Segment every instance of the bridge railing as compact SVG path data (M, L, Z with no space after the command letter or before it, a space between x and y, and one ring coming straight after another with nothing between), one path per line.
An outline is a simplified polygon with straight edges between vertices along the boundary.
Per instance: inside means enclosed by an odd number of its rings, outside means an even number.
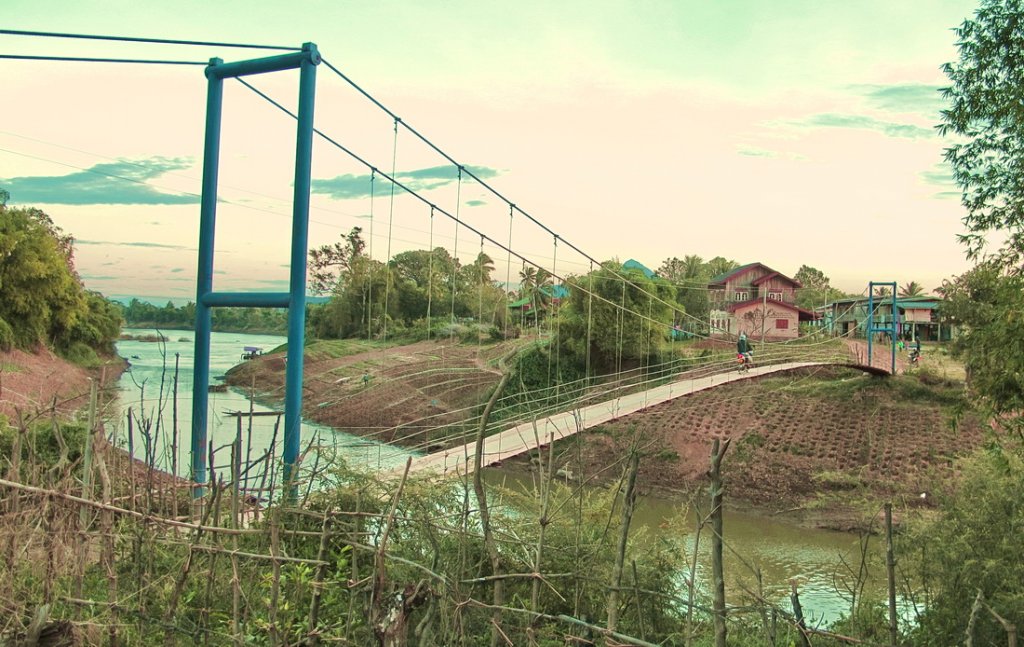
M581 379L531 391L519 392L501 398L497 401L487 433L493 435L530 421L604 402L673 382L698 379L738 370L736 354L732 349L724 347L701 355L684 357L678 356L662 363L638 367L615 373ZM480 414L475 412L456 424L430 424L428 420L412 421L388 431L400 438L401 446L429 452L470 442L478 433ZM849 365L857 362L842 340L831 339L807 343L769 344L754 353L755 366L777 365L800 362L811 362L829 365Z

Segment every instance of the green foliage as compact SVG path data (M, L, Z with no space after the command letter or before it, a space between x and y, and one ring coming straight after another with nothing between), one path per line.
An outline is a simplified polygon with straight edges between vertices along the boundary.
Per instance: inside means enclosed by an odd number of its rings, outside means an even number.
M0 256L4 261L0 266L0 318L6 320L12 329L15 345L25 348L50 343L54 338L64 336L81 314L85 304L81 286L73 269L70 237L64 235L41 210L3 207L0 213Z
M941 513L935 519L915 524L901 541L900 554L919 580L923 612L913 633L914 644L925 646L949 645L963 636L975 598L980 590L985 600L996 612L1019 627L1024 621L1024 543L1018 540L1024 523L1024 467L1019 446L1010 447L994 445L963 465L963 477L956 495L943 503ZM1005 632L988 612L981 612L976 618L974 645L1006 644Z
M14 346L16 342L14 330L3 318L0 318L0 350L4 351L8 351Z
M1024 410L1024 314L1024 278L1020 275L1006 275L994 261L980 264L951 282L946 282L942 289L945 299L942 305L942 318L960 324L962 331L952 345L954 355L964 363L969 385L982 401L998 413Z
M478 254L474 262L464 267L441 246L432 250L412 250L395 254L387 264L372 260L364 253L365 243L357 226L341 242L310 251L311 289L332 294L329 303L310 319L310 327L317 336L332 338L361 337L398 336L409 341L427 337L427 321L431 328L453 320L472 320L479 324L505 326L507 294L490 279L494 269L494 261L484 253Z
M161 306L134 298L127 305L117 304L126 325L142 328L190 329L195 326L196 306L191 301L181 306L176 306L170 301ZM261 333L265 334L284 333L287 329L287 309L227 307L213 309L211 316L212 330L217 331ZM322 306L314 304L307 304L307 319L315 319L315 312Z
M308 271L309 275L309 289L316 294L322 294L331 293L342 277L352 270L353 265L362 257L366 245L361 235L362 229L355 226L347 235L342 236L341 240L329 245L324 245L309 251Z
M570 279L570 296L560 307L557 340L562 361L573 360L578 366L586 366L588 353L592 370L599 371L611 370L629 362L660 355L674 322L676 290L669 282L656 278L648 279L640 270L623 270L617 262L611 261L591 273ZM588 334L591 345L587 349ZM593 298L587 296L592 290Z
M819 269L802 264L793 277L802 287L797 290L795 302L797 306L808 310L818 307L842 297L843 293L839 290L831 287L829 278Z
M61 351L61 356L72 363L85 368L94 368L101 365L102 361L94 350L82 342L74 342Z
M911 281L899 287L898 297L916 297L924 294L924 289L920 284L915 281Z
M60 353L83 344L100 353L111 353L120 327L120 315L100 294L85 291L74 268L73 237L62 232L43 211L32 208L12 208L0 203L0 302L0 347L32 348L39 345L49 345Z
M965 21L956 31L959 59L942 67L951 84L942 91L950 106L942 112L941 135L953 134L955 143L947 148L945 156L962 191L962 205L968 212L963 220L969 232L959 237L967 247L969 258L982 258L987 243L987 234L998 231L1006 234L1005 242L997 255L1000 265L1016 267L1024 254L1024 189L1019 170L1024 162L1024 149L1020 146L1024 133L1024 85L1021 78L1021 61L1024 56L1024 13L1021 0L982 0L973 18Z
M15 454L14 449L17 445L22 470L26 477L31 465L40 465L49 467L61 464L62 456L64 467L81 459L85 441L86 429L85 425L47 421L38 421L21 430L8 425L0 417L0 464L10 465Z
M674 257L665 260L657 271L657 275L673 284L677 292L677 301L688 316L686 320L688 330L692 330L695 326L695 321L707 321L710 307L707 289L708 280L713 276L710 266L698 255L686 255L682 260Z

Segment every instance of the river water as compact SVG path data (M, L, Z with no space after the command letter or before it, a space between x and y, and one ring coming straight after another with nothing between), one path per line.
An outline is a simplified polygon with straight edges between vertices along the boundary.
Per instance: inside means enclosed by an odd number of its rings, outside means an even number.
M167 339L163 342L124 339L117 342L117 352L131 364L119 381L121 412L116 426L119 446L131 447L136 458L146 459L147 436L139 430L150 420L149 435L155 465L168 472L172 471L172 446L177 445L177 474L186 477L190 472L194 337L192 331L161 331ZM402 465L410 454L408 451L304 421L300 436L303 449L310 443L332 446L351 463L378 468L389 468ZM234 389L209 391L208 441L213 444L216 467L226 471L230 464L230 450L226 448L235 438L238 430L236 412L248 414L251 405L254 412L283 412L283 407L274 409L258 402L252 403L245 393ZM211 336L210 383L215 387L223 384L222 378L226 371L240 362L244 346L259 347L266 353L287 341L284 336L213 332ZM274 439L275 456L279 456L283 445L283 415L275 438L276 415L253 417L251 435L247 414L243 419L242 441L243 453L253 461L266 452ZM134 337L157 336L156 330L124 329L123 334ZM129 443L127 411L130 406L134 414ZM174 392L176 360L177 364L177 397Z
M805 616L828 623L848 611L849 604L840 590L847 573L842 560L855 567L860 563L858 538L851 534L798 527L759 515L728 513L725 518L727 584L731 603L738 603L741 589L758 590L752 568L760 568L766 593L775 601L787 600L790 579L798 581ZM131 445L137 458L145 458L146 436L139 431L139 411L146 419L163 421L157 430L155 421L149 429L156 465L170 472L174 401L172 394L176 359L178 371L177 385L178 475L189 474L193 338L192 331L164 331L165 343L122 339L117 345L118 353L130 362L130 369L119 379L121 411L116 429L119 445L128 448L127 410L130 406L135 417ZM305 421L302 427L302 448L311 442L333 446L351 464L376 469L402 466L410 452ZM244 393L230 389L223 392L210 392L209 438L216 450L214 462L219 470L226 470L230 462L228 446L238 433L237 420L230 412L249 412L250 400ZM257 346L267 352L287 341L283 336L214 332L211 339L211 385L223 384L218 378L240 361L244 346ZM667 533L665 520L680 515L680 506L675 502L644 496L634 517L634 524L645 527L654 537ZM254 417L250 443L247 417L243 425L243 451L254 462L270 448L276 416ZM691 522L682 540L691 554L697 544L699 578L706 582L710 561L710 533L706 529L698 542ZM485 473L489 482L520 488L530 487L530 475L491 468ZM869 552L876 558L869 589L882 599L885 572L878 566L882 548L876 537ZM134 336L157 334L154 330L126 329L122 332ZM283 438L277 433L275 455L279 457ZM273 411L270 407L255 402L255 412ZM680 532L678 523L671 532Z

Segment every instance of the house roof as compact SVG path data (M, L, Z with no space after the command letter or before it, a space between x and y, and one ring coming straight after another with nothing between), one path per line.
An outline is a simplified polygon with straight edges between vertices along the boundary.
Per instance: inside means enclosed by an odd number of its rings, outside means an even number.
M933 310L938 308L942 300L940 297L924 296L918 296L916 297L897 297L896 304L898 308L907 309L918 309ZM867 297L852 297L854 298L840 299L829 303L824 307L831 308L834 306L847 305L865 305L869 302ZM891 296L889 297L875 297L874 304L883 305L891 304L892 300Z
M797 312L801 320L819 319L822 316L820 314L801 308L793 304L782 301L771 300L772 307L780 306L786 309ZM749 300L734 303L729 305L726 309L729 312L734 312L740 308L751 305L761 305L766 302L759 298L747 299Z
M798 288L803 286L801 283L791 278L776 271L774 271L753 281L750 285L759 286L763 283L775 278L780 278Z
M792 283L798 288L802 285L793 279L759 262L755 262L743 265L734 269L711 278L708 285L723 285L730 280L738 277L753 269L760 267L768 272L765 276L758 279L751 285L757 285L772 278L780 277Z
M562 300L568 297L570 293L568 288L563 284L543 286L540 291L554 300ZM525 297L508 304L507 308L518 308L530 306L532 301L531 297Z
M727 280L752 268L762 264L754 262L744 265L713 277L709 280L709 284L724 284Z
M938 300L921 301L911 300L897 299L897 307L905 309L934 310L938 308L940 304Z
M623 263L622 267L627 270L634 269L639 270L643 273L645 277L649 279L655 277L655 272L651 270L639 262L633 259L630 259Z

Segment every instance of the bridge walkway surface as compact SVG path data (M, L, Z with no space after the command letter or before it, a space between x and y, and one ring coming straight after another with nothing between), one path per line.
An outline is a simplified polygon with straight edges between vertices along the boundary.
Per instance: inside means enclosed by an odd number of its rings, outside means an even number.
M569 437L579 432L646 409L673 399L733 382L785 371L809 367L834 366L832 362L802 361L752 367L749 371L741 373L734 370L707 376L682 379L644 391L624 395L611 400L536 419L536 430L532 421L521 424L484 439L481 464L487 466L503 461L554 441ZM453 447L413 459L409 469L410 474L428 472L448 476L457 476L472 473L477 443L473 441L464 445ZM404 470L393 470L392 475L400 476ZM867 371L878 372L870 367L856 366Z

